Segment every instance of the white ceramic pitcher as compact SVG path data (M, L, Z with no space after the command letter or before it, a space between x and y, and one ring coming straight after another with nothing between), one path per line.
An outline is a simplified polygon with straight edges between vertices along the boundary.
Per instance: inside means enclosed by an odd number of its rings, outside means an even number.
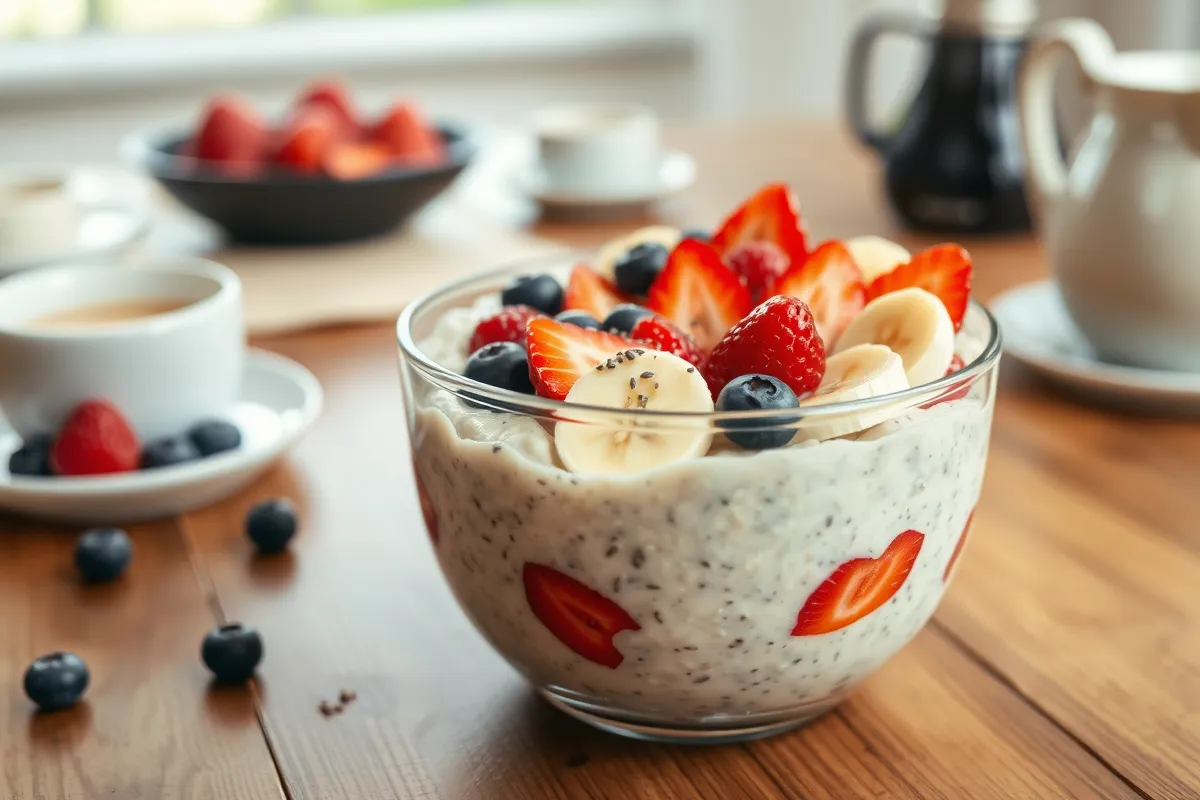
M1070 19L1044 26L1029 53L1020 80L1020 107L1034 211L1053 271L1072 319L1104 359L1151 368L1200 371L1200 52L1116 52L1106 30L1090 19ZM1054 85L1061 54L1076 60L1094 104L1094 115L1069 165L1062 159L1055 128Z

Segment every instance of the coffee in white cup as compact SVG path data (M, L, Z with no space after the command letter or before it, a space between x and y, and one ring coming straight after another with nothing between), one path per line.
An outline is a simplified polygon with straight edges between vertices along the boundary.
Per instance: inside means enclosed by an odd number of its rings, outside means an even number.
M537 142L539 167L543 174L546 190L556 193L583 196L619 196L649 192L658 186L662 155L660 124L657 115L648 107L630 103L572 103L544 107L531 114L531 123Z

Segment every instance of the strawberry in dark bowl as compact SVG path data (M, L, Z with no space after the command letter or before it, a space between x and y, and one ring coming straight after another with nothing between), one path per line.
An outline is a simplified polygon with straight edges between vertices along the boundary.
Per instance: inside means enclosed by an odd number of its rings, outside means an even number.
M590 253L524 264L462 280L413 303L397 323L402 376L422 507L438 509L433 551L462 609L492 646L558 708L609 731L660 740L724 741L765 735L804 723L833 707L914 637L932 615L962 557L963 532L981 494L1000 337L987 310L970 302L958 333L940 292L945 282L926 273L921 258L868 301L865 274L848 245L800 252L785 291L757 300L713 244L683 235L639 274L653 279L619 286ZM505 288L536 278L546 299L538 313L504 310ZM475 348L496 323L526 314L525 335ZM479 359L500 352L505 360L496 380L472 380ZM630 326L602 324L622 305L641 310ZM645 260L646 248L630 257L608 256L617 265ZM798 241L775 227L767 231L774 240ZM558 280L562 298L544 280Z

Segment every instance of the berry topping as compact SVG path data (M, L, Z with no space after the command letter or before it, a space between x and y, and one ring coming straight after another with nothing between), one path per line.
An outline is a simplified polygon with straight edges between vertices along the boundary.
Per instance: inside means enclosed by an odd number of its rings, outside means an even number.
M372 134L374 139L387 147L394 156L404 163L417 166L438 164L446 158L445 145L437 129L425 119L418 108L410 102L401 101L392 106L373 128Z
M141 448L137 435L117 408L104 400L89 400L80 404L70 415L60 430L51 448L50 463L55 473L61 475L92 475L125 472L135 470L140 462Z
M201 457L201 453L189 438L181 436L160 439L147 444L142 453L140 465L142 469L149 469L172 466L196 460Z
M192 426L189 430L187 435L195 446L204 457L235 449L241 445L241 434L239 428L234 424L224 420L204 420Z
M297 97L295 105L299 108L317 107L327 111L337 120L341 135L351 135L357 133L358 127L356 115L344 86L334 80L320 80L312 83Z
M753 305L749 292L734 273L726 267L717 253L711 246L695 240L685 239L672 252L664 268L650 289L647 306L653 311L669 319L690 335L701 349L708 351L720 340L727 330L750 311Z
M261 637L256 630L240 623L229 623L214 629L207 634L202 642L201 654L203 662L213 674L219 683L228 684L240 684L245 682L251 677L262 658L264 649Z
M769 409L794 409L800 405L796 395L783 381L768 375L744 375L731 380L720 392L716 401L716 410L730 412ZM723 421L720 426L733 443L747 450L760 450L782 447L791 442L795 435L795 429L770 428L771 423L766 421L750 420L743 423L732 421Z
M611 358L614 353L636 346L633 341L606 332L589 330L543 318L529 321L527 340L530 373L537 395L558 400L564 399L580 375Z
M799 215L797 199L791 189L783 183L765 185L722 222L712 239L712 244L723 258L727 258L739 247L751 242L770 242L789 258L789 265L803 261L807 253L806 235Z
M656 315L639 320L633 327L631 331L632 338L655 349L673 354L687 361L697 368L702 368L705 358L705 354L688 335L667 319Z
M270 554L282 552L297 532L297 517L293 504L285 498L267 500L252 507L246 516L244 523L246 535L261 553Z
M754 298L764 298L775 283L789 268L795 266L790 258L775 244L765 241L751 241L738 246L731 251L724 259L729 268L739 275Z
M50 436L43 434L32 436L10 455L8 468L11 475L18 476L26 476L43 477L53 475L50 466L49 456L52 440Z
M823 341L831 344L836 343L843 330L866 305L866 289L861 272L845 246L836 240L821 244L803 263L793 265L772 287L771 294L792 296L804 301L811 311Z
M706 375L714 397L735 377L748 374L768 375L780 379L799 397L804 397L818 387L825 372L825 346L817 331L810 311L804 303L794 298L779 296L767 300L729 330L709 356Z
M944 394L919 406L923 409L931 408L942 403L952 402L963 399L970 393L972 386L971 381L964 380L952 385ZM946 376L952 375L965 368L964 361L956 354L951 357L950 365L947 370Z
M528 305L512 305L503 307L496 315L483 320L477 325L469 343L469 350L473 353L486 345L501 342L514 342L524 347L527 323L530 319L543 315L540 311Z
M90 674L84 661L72 653L56 652L36 659L25 672L23 683L25 694L43 711L56 711L74 706L83 696L89 684Z
M337 141L326 154L322 165L325 172L335 179L349 181L365 179L389 169L392 165L393 157L386 147L376 142L358 141Z
M512 342L499 342L487 345L471 354L467 361L464 375L469 379L494 387L531 395L534 391L530 378L529 365L525 349L519 344Z
M557 321L574 325L584 328L595 330L601 330L602 326L602 322L585 311L573 309L569 309L562 312L555 317Z
M958 354L954 354L951 359L950 365L946 374L951 375L965 368L965 364L962 358Z
M670 252L666 246L656 242L642 242L617 258L614 267L614 273L617 286L619 290L629 295L645 295L666 262Z
M267 149L270 135L266 123L256 111L240 98L227 95L213 98L204 110L198 129L190 143L190 152L195 158L208 162L205 166L220 169L233 175L246 176L256 173Z
M811 636L829 633L845 628L879 608L900 590L911 571L920 552L924 539L924 534L909 529L895 538L878 558L862 557L849 560L842 564L812 592L799 612L792 636Z
M113 528L97 528L88 530L81 534L75 543L74 558L75 564L83 580L90 583L108 582L121 576L131 562L133 555L132 541L124 530Z
M525 563L523 570L523 582L529 607L538 620L561 642L572 651L590 661L615 670L625 658L614 644L614 636L624 630L638 631L641 627L627 612L614 602L588 586L552 568L534 563Z
M273 158L275 163L303 173L316 173L320 171L327 155L340 135L339 120L329 108L319 105L312 105L298 109L281 133L280 141Z
M545 314L553 316L563 309L564 291L555 278L547 274L519 276L506 285L501 294L501 301L504 306L519 305L529 306Z
M580 264L574 267L569 278L563 301L563 308L585 312L597 320L602 320L619 304L625 301L614 285L604 277L585 265Z
M634 304L624 303L615 307L604 319L601 324L601 329L613 333L625 335L629 335L637 322L653 315L652 311L644 307Z
M901 265L875 279L867 288L867 298L868 302L884 294L898 290L913 287L923 289L937 296L942 302L950 316L956 332L961 329L969 301L972 277L972 264L970 256L961 246L943 243L915 255L910 262Z

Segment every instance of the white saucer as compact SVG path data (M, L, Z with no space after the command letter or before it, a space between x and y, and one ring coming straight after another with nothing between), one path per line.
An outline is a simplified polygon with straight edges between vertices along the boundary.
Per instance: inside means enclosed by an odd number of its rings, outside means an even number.
M58 170L78 204L80 214L74 241L59 243L42 251L17 255L0 254L0 275L43 266L69 260L108 260L120 254L122 250L139 239L148 229L150 221L150 184L143 178L128 171L110 168L82 168L65 172ZM53 175L48 171L39 171L39 175Z
M240 490L295 444L316 419L323 404L323 392L316 378L304 367L288 358L253 348L247 354L241 402L226 417L240 428L243 441L238 449L186 464L111 476L63 478L15 477L7 472L8 457L21 443L11 428L0 431L0 510L44 519L86 525L119 524L174 515L217 502Z
M688 188L695 182L697 170L695 160L687 153L676 150L666 150L663 155L658 175L645 186L633 187L625 191L602 194L584 194L556 188L551 185L539 165L535 163L528 164L517 172L518 189L545 207L577 210L600 209L607 210L645 206Z
M1143 411L1167 411L1175 413L1200 413L1200 373L1174 372L1112 364L1100 361L1092 348L1071 322L1056 285L1053 281L1047 280L1021 286L1004 293L988 305L999 322L1004 339L1004 351L1053 382L1087 399Z

